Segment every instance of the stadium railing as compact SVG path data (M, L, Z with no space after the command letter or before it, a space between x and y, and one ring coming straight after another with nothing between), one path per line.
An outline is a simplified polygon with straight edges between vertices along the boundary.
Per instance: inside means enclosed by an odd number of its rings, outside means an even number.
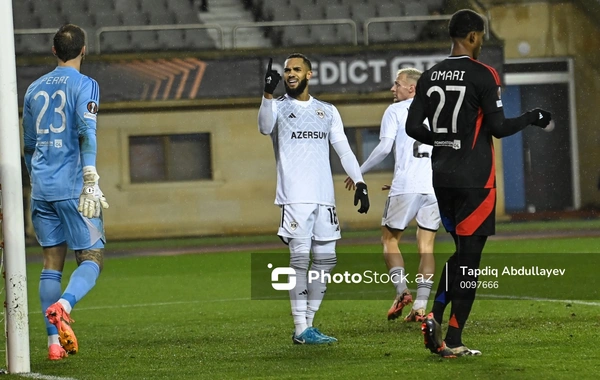
M101 53L101 33L122 32L151 31L178 30L190 30L194 29L217 30L219 44L218 49L224 49L223 30L219 24L182 24L180 25L155 25L133 26L118 26L104 27L97 29L95 37L96 51L97 55Z
M350 19L332 19L330 20L309 20L287 21L274 21L256 22L236 24L232 29L232 47L236 49L237 43L237 33L239 29L260 28L276 27L299 26L308 26L308 27L316 25L348 25L351 27L353 36L352 41L352 45L358 45L358 35L356 22Z

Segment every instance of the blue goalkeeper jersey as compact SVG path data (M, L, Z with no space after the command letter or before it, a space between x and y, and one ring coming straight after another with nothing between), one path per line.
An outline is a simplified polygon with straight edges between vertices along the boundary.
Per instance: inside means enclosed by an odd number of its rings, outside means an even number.
M26 164L31 178L32 198L37 200L54 201L79 197L83 184L83 166L95 166L96 158L96 121L99 103L99 87L96 81L71 67L60 66L51 72L39 78L29 86L24 99L23 114L24 146Z

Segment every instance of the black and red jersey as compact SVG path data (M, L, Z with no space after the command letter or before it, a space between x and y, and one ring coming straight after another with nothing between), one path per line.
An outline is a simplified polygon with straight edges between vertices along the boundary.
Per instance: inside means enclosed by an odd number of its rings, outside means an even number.
M434 187L468 188L495 188L495 169L494 150L491 131L482 124L486 114L503 111L501 99L501 83L499 75L495 69L467 56L451 56L423 73L416 86L416 95L409 111L409 121L419 119L418 124L427 117L431 129L429 141L421 141L434 146L432 155L433 183Z

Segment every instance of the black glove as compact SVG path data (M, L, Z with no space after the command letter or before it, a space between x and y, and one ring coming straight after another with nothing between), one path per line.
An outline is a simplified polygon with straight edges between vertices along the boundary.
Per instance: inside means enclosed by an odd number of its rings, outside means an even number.
M531 114L531 120L533 120L530 124L543 128L547 127L551 120L552 120L552 116L550 112L540 109L536 109L529 111L530 116Z
M271 58L270 58L265 77L265 83L264 92L272 95L278 84L281 79L280 75L277 71L273 70L272 69L272 63L273 59Z
M359 199L361 205L358 211L360 213L367 213L369 209L370 205L367 188L367 184L360 182L356 184L354 200L354 206L358 205Z

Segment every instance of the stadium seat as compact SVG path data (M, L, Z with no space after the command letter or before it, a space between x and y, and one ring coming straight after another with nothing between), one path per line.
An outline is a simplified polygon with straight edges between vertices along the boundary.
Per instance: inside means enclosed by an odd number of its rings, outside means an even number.
M376 8L368 4L361 3L351 4L351 18L357 23L357 27L360 34L363 34L364 24L367 19L377 17Z
M346 24L338 24L340 25L336 25L336 29L337 43L344 44L353 44L354 42L354 32L351 26Z
M186 30L184 34L184 46L189 49L215 49L215 43L206 30L198 29L193 29L191 30Z
M406 16L425 16L429 15L429 11L427 5L421 2L413 1L404 4L404 12Z
M79 11L73 12L65 12L61 14L64 16L66 22L77 25L85 29L89 27L94 24L93 15L87 12L83 13Z
M15 36L15 50L16 54L23 54L27 55L36 54L42 54L51 55L51 45L52 47L51 36L48 34L39 34L37 35L19 35Z
M321 20L325 17L323 12L323 8L319 7L302 7L299 9L300 15L300 19L303 20Z
M325 7L325 15L327 19L343 19L345 18L350 19L351 17L350 7L346 5L329 5Z
M442 11L445 5L445 0L422 0L427 6L430 13L433 11Z
M196 12L181 12L173 11L175 16L176 22L174 23L179 24L192 24L201 23L201 22Z
M94 15L94 21L93 25L97 28L112 26L119 26L123 24L120 15L116 15L113 11L103 11L101 12L96 12Z
M123 23L124 25L133 26L148 25L149 23L148 15L142 12L138 12L125 16L122 17Z
M335 44L337 43L337 38L335 25L311 25L311 36L314 42L318 44L326 45Z
M390 23L389 27L390 31L391 39L395 41L416 41L420 33L416 30L414 22L396 22L394 23Z
M57 3L60 9L61 13L65 14L76 13L83 13L88 14L88 5L86 1L76 0L59 0Z
M170 0L166 2L166 3L169 10L173 11L178 14L189 13L197 12L197 10L194 6L192 2L188 0Z
M52 11L48 10L46 13L39 15L40 23L40 28L55 28L57 29L67 21L66 16L57 12L59 11Z
M180 50L185 48L185 38L184 31L180 30L161 30L157 31L158 37L158 44L160 49L169 50Z
M403 6L401 4L393 3L386 3L378 7L378 13L379 17L400 17L405 15Z
M379 43L389 41L390 37L387 23L374 23L369 25L368 33L369 43Z
M341 4L339 0L314 0L315 6L318 7L324 8L328 6L336 5L340 5Z
M126 15L128 18L132 14L134 14L140 11L140 6L138 0L114 0L114 10L119 13Z
M150 25L168 25L175 24L176 22L175 14L172 12L165 9L161 12L152 12L148 13Z
M100 43L102 53L109 53L122 52L126 51L131 50L130 37L129 32L108 32L101 34Z
M15 9L14 18L14 29L35 29L40 28L40 22L39 17L31 13L15 13L17 12Z
M130 43L132 49L136 51L157 50L159 49L158 37L156 31L151 30L149 31L131 31L130 35L131 37Z
M167 8L167 4L168 3L163 0L140 0L139 4L142 11L148 12L152 14L153 13L162 13L167 11L168 7ZM188 3L190 3L189 0Z
M289 21L298 20L299 18L298 9L294 6L290 6L286 7L281 7L274 12L273 17L273 21Z
M310 28L307 24L307 26L287 26L282 29L282 34L281 41L283 46L307 46L312 44L313 40L310 33Z

